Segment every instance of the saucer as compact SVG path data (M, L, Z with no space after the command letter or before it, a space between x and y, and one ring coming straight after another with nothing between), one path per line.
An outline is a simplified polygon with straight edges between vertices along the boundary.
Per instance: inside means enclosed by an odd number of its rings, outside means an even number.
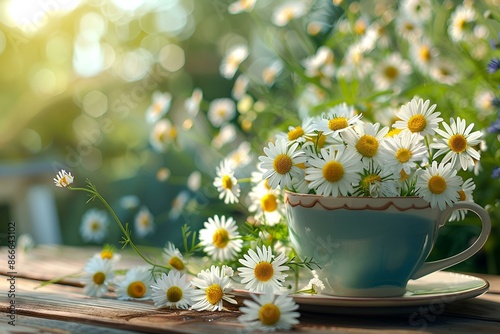
M482 278L458 273L443 271L438 271L418 279L408 281L407 291L403 296L397 297L372 298L352 297L340 297L322 294L312 295L303 293L290 295L300 307L300 311L307 311L323 313L356 314L406 314L423 307L434 308L444 308L445 304L478 296L488 291L489 283ZM234 289L233 294L244 297L250 297L250 292L243 289Z

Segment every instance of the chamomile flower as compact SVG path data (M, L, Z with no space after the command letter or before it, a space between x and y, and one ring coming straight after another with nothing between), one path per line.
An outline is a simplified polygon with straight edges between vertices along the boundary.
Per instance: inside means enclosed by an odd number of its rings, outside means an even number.
M361 119L362 115L357 113L352 106L342 103L329 110L327 113L323 114L321 118L315 118L314 125L317 130L328 136L336 137L338 133L345 131L350 127L359 124Z
M381 143L381 158L384 162L384 166L391 169L394 175L399 178L401 173L403 172L407 175L411 174L418 164L427 158L427 148L423 143L422 136L417 133L402 132L392 137L388 137Z
M461 74L459 70L453 62L449 60L440 59L433 62L431 67L429 75L434 80L440 83L449 85L453 85L459 82L461 78Z
M238 148L228 154L227 157L231 166L234 166L234 168L239 168L247 166L252 160L253 156L252 157L251 147L250 143L248 141L244 141L239 144Z
M284 205L279 195L279 190L269 188L266 181L260 181L254 186L253 186L248 195L250 200L250 204L248 208L249 212L253 213L256 220L261 221L267 225L274 226L282 220L285 214L284 209Z
M221 74L224 78L231 79L234 75L238 69L241 63L248 57L249 53L247 46L243 45L237 45L229 49L225 57L222 61L219 69Z
M233 100L226 98L219 98L211 101L209 107L208 114L208 118L212 125L217 128L221 127L223 125L232 119L235 115L235 104Z
M170 108L172 99L172 95L169 93L162 93L157 91L153 93L152 99L152 103L146 111L146 119L148 123L154 123L167 114Z
M232 96L235 100L241 100L246 93L248 88L249 80L246 76L242 74L237 77L235 81L231 92Z
M234 175L234 171L231 163L229 159L224 159L216 169L216 176L214 180L213 184L217 189L219 193L219 199L224 199L224 204L229 204L238 203L239 199L238 198L240 194L240 187L237 180Z
M141 299L143 300L151 298L151 291L152 275L149 268L145 266L136 266L138 267L133 267L127 271L124 278L118 281L116 290L119 300L128 300Z
M115 248L111 245L104 245L104 246L100 252L94 254L94 257L100 258L106 260L108 260L115 264L121 259L121 255L117 253L116 254Z
M474 146L478 146L481 142L482 132L478 131L472 132L474 126L474 122L467 126L465 119L458 117L456 120L451 117L449 126L446 122L442 122L445 131L438 129L434 130L443 138L437 138L438 142L430 146L439 150L435 153L435 157L445 154L441 162L444 163L451 162L453 168L461 168L464 170L474 167L476 161L480 160L480 151L475 149Z
M285 26L292 20L301 17L306 14L308 9L306 1L294 1L292 2L287 2L280 6L273 12L272 19L273 24L281 27Z
M195 88L192 93L191 97L190 97L184 101L184 107L189 116L194 117L198 114L200 107L200 105L203 99L203 91L199 88Z
M436 48L427 39L423 39L410 45L410 50L411 58L418 69L424 74L429 74L432 68L433 63L435 62L438 56L438 52Z
M301 171L297 165L305 162L306 158L303 151L297 149L299 143L294 143L289 146L284 138L278 138L275 143L269 143L268 147L264 147L265 156L260 156L259 159L261 161L259 168L264 171L263 178L268 179L269 186L274 189L279 187L283 189L286 187L290 188L292 185L292 179L300 177Z
M317 133L315 132L315 128L314 121L315 123L315 118L308 117L303 120L301 125L295 126L289 126L288 131L289 132L277 134L276 138L284 138L290 143L296 142L303 143L307 141L314 141L317 137Z
M269 66L265 67L262 71L262 80L264 84L268 86L272 86L275 83L276 79L283 69L283 63L280 61L273 61Z
M221 311L223 308L223 300L232 304L238 303L233 297L233 295L227 293L232 290L231 283L231 277L227 275L225 271L220 267L212 265L211 268L198 273L197 277L193 278L191 282L196 288L193 293L193 300L195 303L192 307L192 309L200 311L208 310L209 311Z
M243 242L240 235L237 230L237 226L235 220L231 217L220 216L215 215L212 219L211 216L204 224L204 228L199 231L200 244L204 247L203 249L213 260L220 261L233 261L241 250Z
M407 16L419 21L419 22L426 21L430 19L432 15L432 5L430 0L405 0L401 2L400 7L403 13Z
M352 184L358 183L358 172L360 172L363 166L353 149L337 150L333 148L326 149L321 149L321 157L313 157L308 160L308 163L311 167L306 168L306 174L305 178L309 182L309 188L314 190L318 195L329 196L346 196L354 191Z
M409 131L412 133L418 133L423 136L429 135L433 135L438 125L443 119L439 116L441 112L435 112L436 104L430 106L430 101L419 98L414 98L406 104L401 106L400 110L396 115L400 120L396 121L393 127L397 129L402 129L405 131Z
M229 14L237 14L243 12L251 12L255 6L256 0L237 0L229 5L228 10Z
M103 241L106 236L109 223L107 215L105 211L96 209L90 209L82 216L82 221L80 227L80 233L84 242L92 242L99 243Z
M112 262L108 260L97 257L92 257L86 264L84 268L84 272L82 276L82 282L84 285L84 293L89 296L94 297L100 297L104 295L108 290L109 285L112 281L114 277L113 268Z
M321 291L325 289L324 283L316 276L309 280L309 281L307 285L303 288L296 292L301 293L306 293L311 294L311 295L320 293Z
M438 207L443 211L447 206L451 206L459 200L459 191L461 190L462 178L456 174L457 172L450 163L444 164L433 161L431 166L424 170L419 176L416 183L417 195L429 202L432 208Z
M167 263L168 266L172 268L172 271L175 271L184 272L186 268L186 265L183 259L183 257L180 251L176 248L174 244L170 242L168 242L163 251L163 257Z
M155 227L154 222L154 218L149 209L143 206L136 215L134 219L134 225L136 234L140 237L144 237L154 231Z
M380 90L385 90L390 88L394 88L396 89L400 87L404 84L408 77L412 72L411 66L409 62L403 59L399 53L393 53L383 60L377 65L372 77L374 82L375 89Z
M67 187L71 184L73 183L74 178L71 174L70 172L66 172L65 170L60 170L57 175L56 178L53 179L57 187Z
M306 70L305 74L309 77L314 78L319 78L324 85L328 86L335 73L334 56L332 49L325 46L320 46L315 54L305 59L302 63Z
M399 15L396 20L396 32L404 38L410 42L416 41L421 38L423 33L421 24L415 20L405 15Z
M384 197L394 197L399 195L399 184L394 178L392 169L381 167L385 165L374 166L374 164L370 164L368 168L364 169L360 176L359 184L356 185L356 190L354 194L356 196Z
M459 193L459 201L461 201L474 202L473 197L473 192L475 188L475 186L474 182L472 178L468 178L462 185L461 188L458 193ZM467 212L468 211L464 209L460 209L458 210L454 210L451 214L448 220L451 221L457 221L462 220L464 219Z
M162 273L160 277L156 279L156 282L151 285L152 293L152 297L155 307L160 308L165 307L175 309L188 309L193 303L192 296L193 298L194 289L188 281L186 275L172 269L168 274Z
M258 247L256 248L257 252L251 249L238 261L244 266L237 268L238 274L242 279L240 283L245 284L245 289L250 291L261 292L267 287L271 287L274 292L280 292L284 281L288 275L284 272L290 268L284 264L288 261L288 257L283 253L276 257L274 255L270 246L262 246L262 248Z
M177 137L178 133L176 126L169 120L165 118L156 122L153 127L150 133L149 141L154 150L158 152L164 152L168 148L170 144L174 142Z
M466 41L474 37L474 28L477 19L477 15L473 8L466 6L462 5L457 7L450 17L448 29L448 32L452 41L457 42Z
M188 203L191 198L191 193L187 190L182 190L184 191L179 192L172 201L171 204L171 208L168 214L169 219L175 220L178 219L185 209Z
M244 300L244 306L240 307L242 314L238 319L248 330L268 331L283 330L288 330L298 323L299 312L294 312L299 308L293 299L286 294L280 294L275 296L272 289L267 289L264 294L258 295L251 294L252 300Z
M383 164L380 158L379 149L380 143L389 131L389 127L383 127L381 130L379 122L374 124L368 123L364 123L363 125L348 129L347 131L342 132L341 138L350 146L353 147L360 160L367 164L372 160L378 164Z

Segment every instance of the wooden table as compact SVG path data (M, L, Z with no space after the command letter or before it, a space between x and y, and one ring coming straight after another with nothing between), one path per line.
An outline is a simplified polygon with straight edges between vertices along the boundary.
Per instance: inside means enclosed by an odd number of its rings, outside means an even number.
M151 302L125 301L118 301L113 292L101 298L86 297L77 279L66 279L59 283L37 288L41 281L80 271L86 261L97 249L83 249L64 246L37 246L30 255L16 254L15 297L7 296L12 281L6 259L7 249L1 248L0 276L0 333L132 333L136 332L153 333L243 333L243 328L237 319L240 314L238 307L229 305L226 310L219 312L200 312L189 310L178 310L156 309ZM362 312L352 315L312 312L301 310L300 324L293 328L293 333L411 333L416 332L431 333L500 333L500 276L471 274L486 279L490 285L489 292L477 297L438 305L434 303L402 310L396 314L385 314L383 308L377 310L378 315L367 315ZM120 264L126 265L141 264L137 257L124 254ZM9 308L11 300L15 300L15 327L9 324Z

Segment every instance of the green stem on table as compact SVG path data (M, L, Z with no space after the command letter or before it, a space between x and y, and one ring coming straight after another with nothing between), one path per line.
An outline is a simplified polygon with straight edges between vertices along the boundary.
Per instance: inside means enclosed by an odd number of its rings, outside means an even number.
M89 202L97 198L98 198L110 213L114 219L117 223L124 236L123 239L123 247L128 245L147 263L155 267L161 268L169 271L170 268L153 262L144 255L133 242L130 235L130 231L128 230L128 226L124 227L120 220L114 211L104 198L100 194L97 190L95 186L87 179L88 188L74 188L70 186L67 187L68 189L76 191L83 191L89 193L91 196L87 202Z

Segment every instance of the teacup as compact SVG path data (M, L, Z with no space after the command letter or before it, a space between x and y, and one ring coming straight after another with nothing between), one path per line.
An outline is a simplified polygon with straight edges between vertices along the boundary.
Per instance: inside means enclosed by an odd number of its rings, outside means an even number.
M302 259L312 259L321 268L315 272L325 285L324 293L337 296L356 297L391 297L403 295L406 291L406 285L410 279L416 279L436 271L447 268L463 261L478 252L485 243L491 230L490 218L486 211L477 204L470 202L458 202L442 211L438 208L431 208L428 202L418 197L369 198L363 197L328 197L306 194L299 194L285 191L285 199L290 238L297 255ZM482 230L476 241L463 252L447 258L431 262L425 262L435 243L440 229L446 222L453 210L466 209L475 213L482 222Z

